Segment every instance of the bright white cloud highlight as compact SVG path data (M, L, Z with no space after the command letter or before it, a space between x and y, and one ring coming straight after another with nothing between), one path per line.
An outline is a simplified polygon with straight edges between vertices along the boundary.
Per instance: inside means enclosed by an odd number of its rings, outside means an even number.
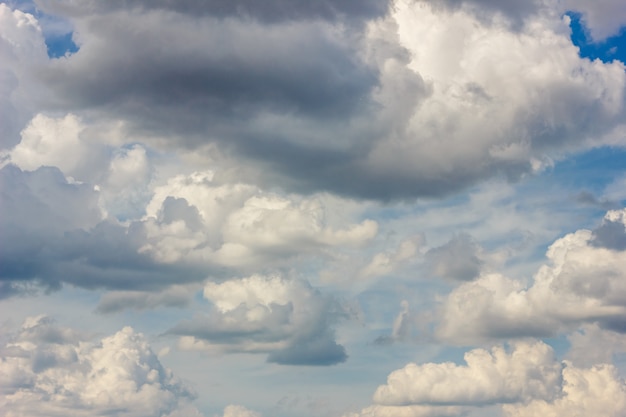
M590 367L577 367L570 362L558 362L551 347L540 341L527 340L513 343L508 351L500 346L495 346L489 351L482 349L474 349L465 354L466 365L457 365L453 363L441 363L411 364L390 374L386 385L380 386L373 396L375 404L355 413L348 413L343 417L390 417L394 416L423 417L456 416L483 412L486 404L501 405L503 414L508 417L526 417L537 416L558 417L568 415L579 417L602 416L613 417L622 416L626 409L626 385L614 366L600 363Z
M476 405L506 402L524 402L534 398L545 399L553 399L561 380L561 364L555 361L554 354L550 347L541 342L530 343L526 342L514 343L509 353L501 347L495 347L490 351L478 349L467 352L464 358L467 365L460 366L452 363L416 365L410 364L390 374L386 385L380 386L376 391L373 398L376 403L383 405Z
M224 410L223 417L261 417L260 413L250 410L242 406L238 405L228 405Z
M563 370L563 379L562 390L557 398L552 401L536 399L527 404L515 404L502 406L506 417L560 417L564 416L581 417L590 417L594 416L613 417L623 416L626 412L626 385L614 366L606 364L596 365L590 368L577 368L567 364Z
M137 417L164 415L174 410L194 395L174 377L171 371L163 367L143 336L128 327L95 343L81 340L78 334L70 330L57 327L44 315L26 321L17 335L2 348L2 359L0 363L1 385L3 395L0 405L7 417L27 416L88 416L113 413L120 416Z
M185 258L233 267L280 265L296 256L325 254L328 250L343 247L358 247L365 244L375 237L379 225L370 219L340 228L333 228L326 224L325 208L320 199L266 193L251 185L243 184L221 184L214 179L214 172L206 171L172 178L164 185L156 188L154 196L147 207L147 217L143 220L148 240L141 250L164 262L172 262Z

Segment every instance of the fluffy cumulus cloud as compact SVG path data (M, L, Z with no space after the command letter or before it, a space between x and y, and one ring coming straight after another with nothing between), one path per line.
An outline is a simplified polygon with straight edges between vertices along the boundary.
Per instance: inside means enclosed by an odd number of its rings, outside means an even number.
M623 415L626 411L626 385L614 366L605 364L582 369L567 365L563 371L563 385L559 397L552 401L537 399L523 405L516 404L502 406L506 417L527 417L539 415L549 417L556 417L565 415L578 417L599 416L615 417Z
M379 386L373 397L375 404L357 413L346 414L346 417L375 417L398 416L427 417L464 415L487 404L501 405L504 416L519 417L542 415L551 416L573 415L583 417L598 415L615 416L623 414L626 403L626 385L612 365L601 364L590 367L576 367L570 362L558 362L551 347L540 341L527 340L512 344L508 350L496 345L489 351L482 349L474 349L465 354L466 365L443 363L410 364L390 374L386 385Z
M141 226L148 236L140 251L166 263L186 259L225 267L249 269L278 266L297 257L316 256L330 256L330 250L362 246L376 236L378 225L371 219L337 228L330 226L326 220L326 209L322 201L314 197L286 196L265 192L254 186L242 183L224 184L215 179L210 170L172 178L164 185L156 188L152 199L147 206L147 215Z
M495 18L484 22L465 8L439 9L424 2L400 2L391 16L395 20L400 43L411 53L406 66L418 74L431 86L431 92L406 118L402 135L385 138L374 147L368 157L374 167L384 167L395 173L402 166L404 177L413 177L413 184L418 185L421 178L428 179L430 186L446 187L446 180L459 186L462 176L470 181L500 170L512 175L541 167L554 149L565 149L578 146L584 141L607 134L619 123L623 108L624 70L621 62L614 66L581 59L569 38L569 30L563 21L536 17L528 18L520 32L511 31L506 20ZM585 123L585 128L580 130L579 119L574 115L587 106L594 107L594 123ZM601 105L592 97L602 97Z
M620 242L624 239L624 222L626 210L608 211L603 223L596 231L580 230L555 241L547 251L548 262L539 269L530 285L495 273L483 275L475 281L463 284L452 291L443 304L439 335L443 339L461 342L475 341L484 338L536 336L547 336L578 327L584 323L597 323L603 328L624 332L626 321L624 275L626 268L626 253Z
M114 413L121 416L163 416L175 410L195 395L174 377L171 371L163 367L143 336L128 327L97 342L86 341L76 331L56 326L48 317L40 316L26 320L21 328L2 348L1 374L0 387L3 393L0 403L6 416L88 416Z
M204 297L212 303L213 309L207 314L188 321L183 321L167 332L181 336L179 346L184 349L205 350L213 353L236 352L268 353L268 362L292 365L329 365L345 361L347 357L345 348L336 342L333 325L349 313L337 300L322 294L305 282L276 275L266 276L254 275L247 278L219 283L208 283L204 289Z
M374 395L374 402L383 405L404 405L408 404L443 405L476 405L509 402L525 402L531 399L552 399L557 394L556 389L560 384L561 374L561 365L555 360L553 350L542 342L530 343L521 342L513 345L509 353L501 347L494 347L491 352L481 349L472 350L465 354L465 367L451 363L418 365L412 364L390 374L386 385L379 387Z

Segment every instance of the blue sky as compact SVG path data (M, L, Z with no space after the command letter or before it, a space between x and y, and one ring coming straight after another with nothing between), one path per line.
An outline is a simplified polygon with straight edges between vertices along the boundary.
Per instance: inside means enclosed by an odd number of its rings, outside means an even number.
M521 417L541 415L620 416L626 414L626 44L626 8L618 1L569 0L495 3L487 0L282 2L150 1L121 2L39 0L0 2L0 376L0 408L12 416L91 416L316 417L460 416Z

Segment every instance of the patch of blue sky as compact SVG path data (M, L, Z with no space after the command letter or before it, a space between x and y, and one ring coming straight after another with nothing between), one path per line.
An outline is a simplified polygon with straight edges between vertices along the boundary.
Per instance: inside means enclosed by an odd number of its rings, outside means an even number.
M591 38L589 30L585 25L583 16L579 13L571 12L566 13L570 18L570 26L572 30L571 38L573 43L579 48L581 57L588 58L592 60L598 59L604 62L610 62L614 60L618 60L626 63L626 27L622 27L618 34L597 42Z
M72 36L74 32L70 32L62 35L58 35L48 36L45 39L47 48L48 56L51 58L57 58L69 55L74 53L79 50L78 46L74 42Z
M600 211L607 209L602 200L605 189L617 179L624 174L626 166L626 148L605 146L593 149L582 153L576 154L555 164L554 168L541 176L529 181L527 187L540 186L545 186L546 180L559 184L562 188L570 190L577 196L581 193L589 193L597 199L597 205ZM626 205L626 200L611 202L617 205ZM589 203L593 203L590 198Z

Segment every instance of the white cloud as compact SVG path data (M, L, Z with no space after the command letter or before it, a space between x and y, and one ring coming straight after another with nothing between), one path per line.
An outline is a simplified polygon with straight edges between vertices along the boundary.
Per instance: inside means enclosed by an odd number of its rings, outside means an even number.
M338 228L333 228L326 224L324 205L320 199L313 197L285 196L264 192L256 187L246 184L221 184L215 180L212 170L171 178L165 185L156 187L154 196L146 208L147 214L143 222L149 239L142 248L142 252L149 253L162 262L171 262L186 258L232 267L254 267L284 263L294 257L305 255L324 255L330 248L357 247L366 244L376 235L378 227L376 222L368 220ZM192 221L179 210L174 210L174 206L187 206L186 213L197 212L192 217L200 217Z
M443 406L439 407L414 405L400 406L390 406L372 405L356 413L349 413L344 415L343 417L456 417L463 415L464 409L460 407L452 406Z
M42 166L51 166L59 168L66 176L82 181L92 178L95 168L93 159L89 153L94 153L81 137L84 126L76 115L70 114L58 119L39 114L31 120L26 128L21 133L21 142L10 151L8 161L25 170L33 171Z
M414 188L428 181L429 187L438 186L444 188L452 184L460 184L466 179L490 176L492 172L503 170L514 177L522 173L534 171L547 164L556 149L565 150L597 145L600 131L608 133L623 120L625 76L622 63L605 64L581 59L569 38L569 28L555 13L529 16L520 31L511 30L507 19L479 19L467 8L439 8L428 2L397 1L389 18L395 22L400 43L409 55L408 68L418 74L430 88L430 94L413 103L400 101L414 111L399 111L396 115L402 126L376 142L367 159L372 170L397 176L398 181L412 178ZM583 121L577 115L584 109L594 114ZM372 36L381 36L380 22L375 22Z
M361 278L380 277L391 273L411 260L420 256L419 250L423 244L423 237L418 235L401 241L397 247L387 251L376 253L372 258L370 262L358 271L358 276Z
M261 417L260 413L250 410L242 406L238 405L228 405L224 410L223 417Z
M175 378L170 370L164 368L150 348L143 335L128 327L96 343L81 340L80 336L71 330L59 328L48 318L41 316L25 321L19 333L2 348L1 374L5 375L1 388L4 394L0 404L6 416L87 416L111 413L122 416L162 415L174 410L194 395Z
M306 282L277 275L266 276L254 275L247 278L232 280L221 283L206 283L204 295L215 307L208 315L180 323L168 332L182 336L179 345L182 349L203 350L215 353L232 352L269 353L268 361L283 364L329 365L344 361L347 357L344 347L335 342L334 324L347 315L341 305L331 297L322 294Z
M557 398L552 401L536 399L527 404L512 404L503 406L504 414L508 417L559 417L563 416L582 417L602 416L607 417L620 417L626 413L626 384L619 376L617 370L611 365L606 364L594 366L590 368L577 368L568 363L563 370L563 381L562 390Z
M623 306L626 299L626 287L624 276L626 269L626 248L601 247L599 237L607 235L598 233L607 225L621 224L621 231L611 228L611 244L624 240L624 210L607 212L605 223L596 233L589 230L580 230L557 240L551 245L546 254L548 261L537 272L530 286L498 274L485 274L475 281L461 285L450 293L444 302L438 335L444 340L466 342L494 337L547 336L565 330L575 328L584 323L598 322L602 327L623 331L626 318L626 310ZM621 233L621 240L614 233Z
M531 399L553 399L560 384L561 374L561 364L555 361L554 354L549 346L541 342L520 342L513 344L509 353L501 347L495 347L490 351L478 349L467 352L464 358L467 365L460 366L453 363L431 364L410 364L390 374L386 385L380 386L376 391L373 398L375 403L387 406L410 405L479 405L506 402L525 402Z
M188 175L177 175L169 178L165 184L155 187L153 196L146 208L146 216L157 218L164 201L169 197L182 198L197 209L206 227L213 231L218 231L225 222L228 215L242 206L246 200L259 192L256 187L242 183L222 184L214 179L215 174L212 170L194 172ZM217 238L215 244L221 242Z
M527 340L513 343L508 351L497 345L490 350L474 349L465 354L466 365L458 365L451 363L426 363L421 365L411 364L390 374L386 385L380 386L374 395L375 404L355 413L348 413L343 417L390 417L394 416L423 417L474 415L484 415L484 407L487 403L500 408L506 417L523 417L538 416L555 417L566 416L585 417L598 416L617 417L623 415L626 410L626 385L614 366L600 363L590 367L578 367L569 362L558 362L551 347L540 341Z
M319 200L313 199L305 199L298 204L283 197L269 195L261 197L252 197L245 202L243 206L229 216L222 230L226 244L219 255L229 258L231 246L248 248L253 250L275 252L288 255L292 254L303 253L320 248L345 245L354 246L362 245L374 237L377 231L377 223L371 220L366 220L359 224L349 226L343 229L335 230L325 226L324 213L324 208Z
M46 92L36 81L36 72L47 60L46 48L40 25L32 15L17 10L13 10L4 3L0 3L0 148L10 148L19 142L19 133L34 114L35 110L32 103L37 95L42 98L46 96Z

